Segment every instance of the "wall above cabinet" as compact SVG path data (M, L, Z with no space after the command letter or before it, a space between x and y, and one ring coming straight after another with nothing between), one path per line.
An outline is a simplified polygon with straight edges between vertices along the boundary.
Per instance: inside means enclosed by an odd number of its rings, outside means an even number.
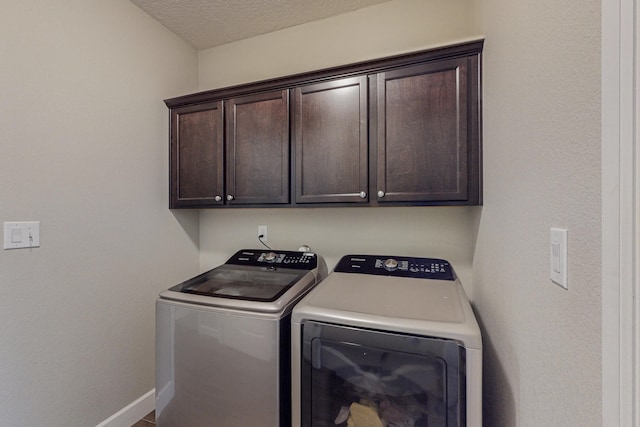
M170 112L170 208L346 206L420 205L482 205L481 82L481 56L483 40L464 43L248 84L202 92L165 100Z

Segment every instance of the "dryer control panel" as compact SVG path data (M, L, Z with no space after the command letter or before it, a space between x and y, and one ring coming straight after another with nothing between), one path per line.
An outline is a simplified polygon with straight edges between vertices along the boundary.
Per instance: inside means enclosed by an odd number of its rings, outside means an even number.
M267 267L272 266L280 268L286 268L306 270L314 270L318 265L316 253L311 252L281 251L267 250L244 249L235 253L225 264Z
M456 278L453 268L448 261L440 259L396 256L364 255L346 255L339 261L334 270L335 272L348 273L353 273L415 278L454 281Z

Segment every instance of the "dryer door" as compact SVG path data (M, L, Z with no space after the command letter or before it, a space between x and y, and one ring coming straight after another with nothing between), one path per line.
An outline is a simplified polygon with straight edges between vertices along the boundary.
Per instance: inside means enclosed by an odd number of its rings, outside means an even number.
M303 354L301 378L301 404L302 426L313 427L359 425L374 426L461 427L465 425L465 349L455 341L325 324L320 322L306 321L303 325Z

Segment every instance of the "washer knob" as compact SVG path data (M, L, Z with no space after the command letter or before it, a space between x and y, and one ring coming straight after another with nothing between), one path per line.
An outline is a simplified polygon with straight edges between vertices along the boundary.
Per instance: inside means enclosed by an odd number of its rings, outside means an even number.
M273 262L276 258L276 253L272 252L269 252L264 255L264 260L268 262Z
M385 260L383 265L385 269L389 271L393 271L397 269L398 267L398 261L392 258Z

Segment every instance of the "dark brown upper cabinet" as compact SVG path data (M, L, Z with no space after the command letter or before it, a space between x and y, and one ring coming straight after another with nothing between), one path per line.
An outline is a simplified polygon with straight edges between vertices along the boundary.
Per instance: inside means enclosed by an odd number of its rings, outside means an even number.
M223 203L224 188L223 161L224 146L223 141L223 107L221 101L207 103L171 109L170 166L170 208L213 206Z
M170 208L201 208L225 206L333 206L482 205L481 58L483 39L453 45L264 81L208 91L165 100L171 115Z
M378 202L467 202L477 198L477 183L469 173L470 161L478 162L477 152L470 149L470 142L474 137L469 131L473 98L470 93L470 86L477 91L477 86L470 81L470 69L475 67L464 57L412 66L379 73L373 77L375 90L371 95L376 97L375 128L377 143L375 197Z
M226 199L228 204L276 204L289 203L289 169L290 165L289 148L289 123L288 90L277 91L235 98L226 102L226 180L227 184Z
M336 80L299 87L294 90L294 127L295 169L296 203L362 203L368 201L368 189L367 78L363 76Z

